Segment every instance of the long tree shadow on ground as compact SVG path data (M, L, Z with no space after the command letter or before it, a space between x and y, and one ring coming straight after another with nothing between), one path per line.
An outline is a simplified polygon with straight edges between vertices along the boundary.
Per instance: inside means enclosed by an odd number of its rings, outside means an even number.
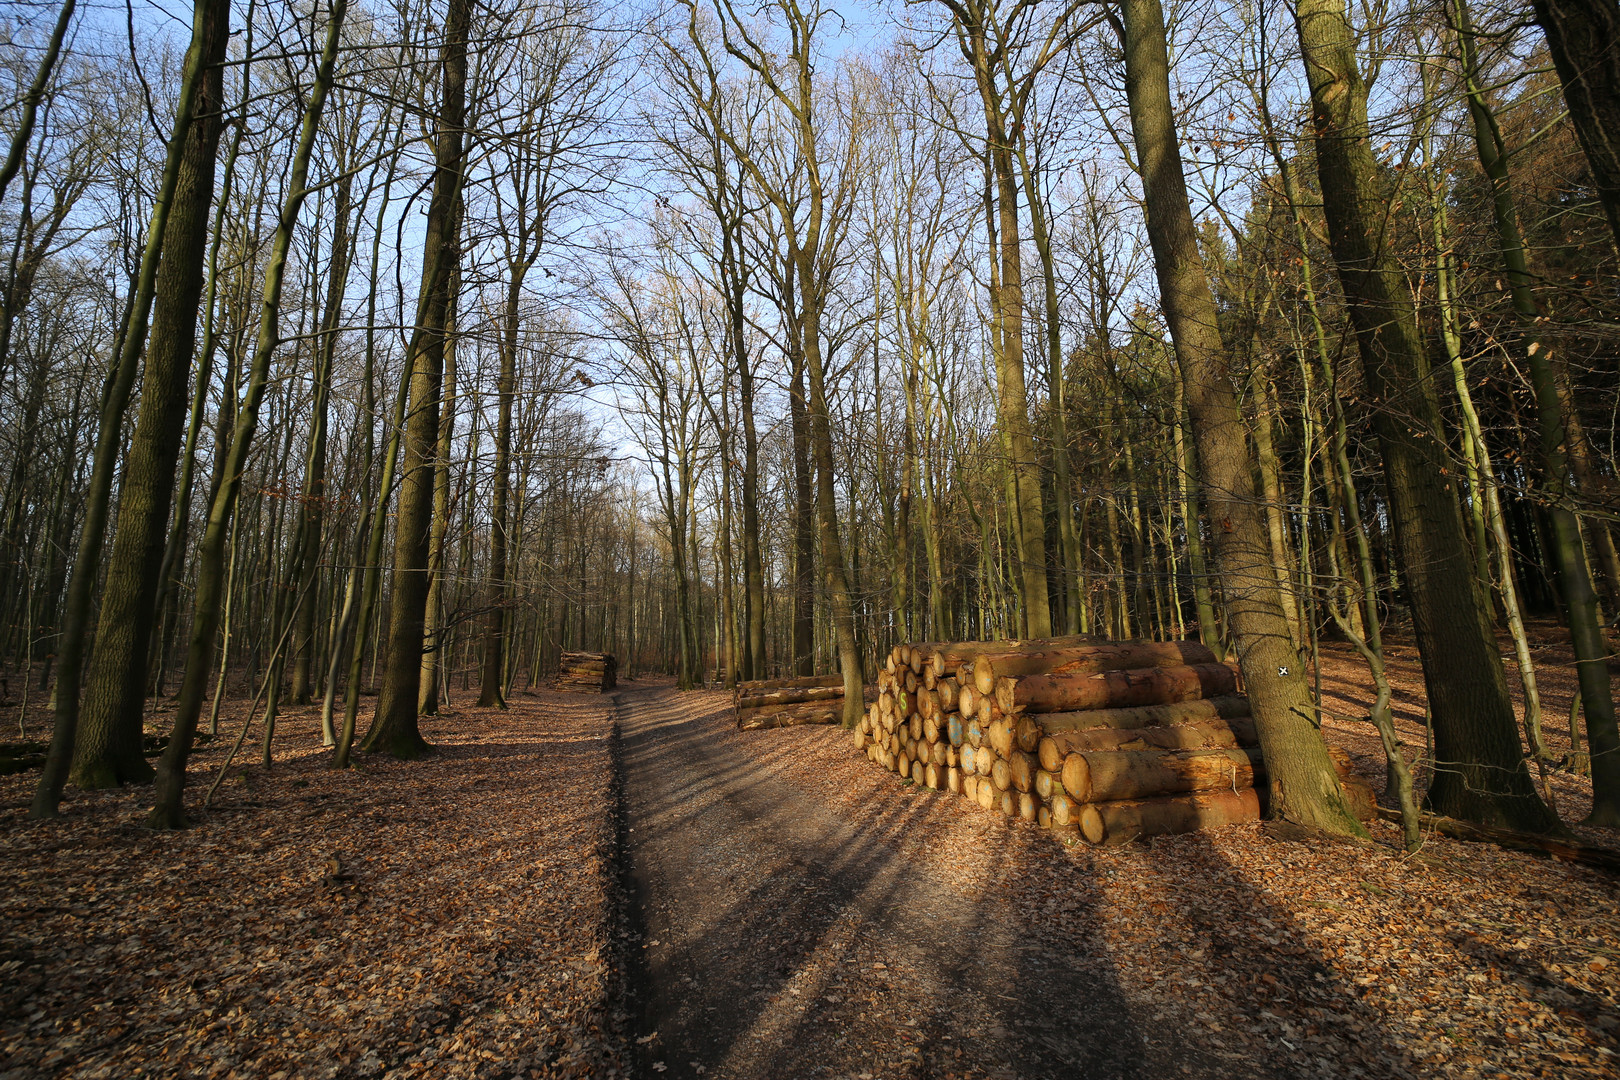
M994 825L1008 843L951 844L938 795L910 794L888 773L861 770L868 812L853 820L826 807L817 792L783 777L782 766L795 751L786 741L767 746L726 737L719 703L704 712L692 698L624 694L623 743L631 885L646 946L635 972L644 1068L662 1065L665 1076L860 1076L1135 1077L1181 1072L1220 1077L1230 1070L1217 1056L1179 1040L1147 1039L1136 1009L1094 941L1071 948L1032 927L1030 914L993 886L1028 865L1013 855L1014 832ZM1096 883L1053 868L1051 887L1064 889L1084 920L1097 895ZM951 863L976 863L962 879L992 882L989 891L955 884Z

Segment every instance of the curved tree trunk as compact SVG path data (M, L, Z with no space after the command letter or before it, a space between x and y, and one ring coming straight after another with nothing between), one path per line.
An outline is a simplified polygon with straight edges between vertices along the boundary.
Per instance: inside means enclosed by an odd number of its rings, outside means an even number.
M185 676L179 694L171 735L157 769L155 803L146 821L152 828L181 828L186 824L183 806L185 772L212 667L212 658L225 590L228 584L224 552L232 527L241 482L257 426L259 409L269 382L271 360L278 343L277 329L286 261L300 211L307 194L308 165L331 82L347 0L334 0L323 52L304 117L287 190L266 269L257 338L245 392L224 460L223 479L211 502L207 526L197 556L198 572Z
M1124 0L1126 89L1146 202L1146 214L1163 307L1172 336L1196 444L1203 500L1214 523L1215 554L1231 629L1270 776L1271 814L1334 833L1364 833L1346 802L1320 732L1301 660L1294 648L1273 569L1264 513L1254 487L1255 461L1246 438L1244 419L1228 367L1230 358L1218 331L1215 300L1199 252L1173 120L1165 26L1159 0Z

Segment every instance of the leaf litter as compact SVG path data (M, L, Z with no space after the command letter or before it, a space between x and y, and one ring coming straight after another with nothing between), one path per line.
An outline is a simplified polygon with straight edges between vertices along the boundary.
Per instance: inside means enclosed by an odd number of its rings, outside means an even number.
M41 823L24 818L37 772L0 778L0 836L7 853L7 880L0 892L0 1077L439 1077L610 1077L624 1073L623 1015L616 1013L619 944L611 700L547 693L518 697L509 711L457 707L422 723L434 753L412 763L364 754L354 772L328 771L314 709L289 709L281 718L273 770L235 765L205 817L196 808L223 754L221 739L194 757L187 793L195 826L181 833L153 833L141 827L151 788L69 794L62 821Z

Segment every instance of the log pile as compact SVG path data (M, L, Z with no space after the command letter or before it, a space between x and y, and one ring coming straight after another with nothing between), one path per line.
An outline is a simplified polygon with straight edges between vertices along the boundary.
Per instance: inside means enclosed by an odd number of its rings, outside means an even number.
M586 652L562 652L560 659L559 670L555 684L557 690L601 693L613 690L616 685L617 661L613 654Z
M1235 671L1198 642L1109 642L1073 637L1027 641L930 643L896 646L879 676L876 697L854 734L855 746L878 764L922 786L962 795L989 811L1076 835L1093 844L1117 844L1144 837L1259 820L1264 810L1267 777L1254 722ZM1339 752L1334 757L1352 804L1366 817L1373 813L1371 792L1359 778L1348 778L1349 759Z
M842 676L834 675L756 680L737 683L733 695L734 714L738 730L753 730L809 724L836 724L841 720L844 700Z

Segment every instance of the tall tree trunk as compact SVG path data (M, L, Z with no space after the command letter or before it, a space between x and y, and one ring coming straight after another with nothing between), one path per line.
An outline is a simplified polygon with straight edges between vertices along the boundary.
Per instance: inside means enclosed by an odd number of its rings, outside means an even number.
M419 731L417 714L425 611L428 598L428 563L443 362L450 305L450 289L460 257L457 207L462 177L467 68L467 46L472 0L449 0L442 50L442 95L435 139L435 179L424 231L421 291L409 351L414 358L404 439L401 486L396 521L393 581L385 675L372 724L361 747L407 759L418 757L429 748Z
M1200 515L1196 506L1194 488L1198 474L1194 446L1185 436L1186 418L1184 381L1177 376L1174 388L1175 400L1174 441L1177 488L1200 632L1200 640L1219 657L1224 658L1225 650L1221 638L1210 587L1210 579L1204 551Z
M176 503L160 570L154 607L162 626L158 660L154 677L154 695L162 695L181 611L179 595L190 525L199 441L202 432L214 367L218 325L223 316L218 295L219 253L225 233L224 224L234 186L236 165L247 124L238 122L235 126L216 203L208 257L206 293L202 313L203 338L197 357L190 412L182 454L180 476L176 486ZM245 32L242 101L249 97L253 31L250 25Z
M792 653L791 670L797 675L806 676L814 673L815 541L815 489L812 478L810 425L805 390L805 355L804 330L802 324L790 329L791 371L789 393L790 428L792 439L794 490L793 520L794 540L794 595L792 615ZM793 305L792 275L790 270L787 304Z
M1297 650L1305 640L1299 607L1294 591L1291 554L1286 517L1287 503L1279 460L1274 443L1274 421L1278 419L1279 410L1266 386L1268 376L1263 370L1255 381L1256 413L1254 431L1262 493L1265 503L1268 535L1271 546L1273 571L1277 579L1279 594L1283 602L1284 612L1293 633L1294 646Z
M429 551L429 585L422 646L418 712L423 715L438 714L442 667L445 655L444 614L445 545L450 513L450 463L457 397L455 308L459 274L452 276L443 365L443 399L434 465L434 486Z
M1018 178L1013 159L1014 141L1010 129L1017 126L1016 116L1009 116L1007 94L998 81L1006 43L991 38L1002 31L985 5L950 5L959 27L964 54L972 66L985 117L986 163L992 177L996 217L991 257L999 263L999 281L992 279L993 337L1000 345L992 350L996 366L998 423L1008 456L1017 553L1019 592L1023 604L1025 637L1050 637L1052 628L1046 561L1045 520L1039 465L1030 428L1024 360L1022 258L1018 210Z
M309 97L292 166L289 185L266 270L257 341L245 392L225 459L224 478L213 499L197 559L198 573L185 677L178 698L172 732L157 770L155 804L146 821L151 828L184 828L183 804L185 772L206 690L226 580L225 548L232 526L238 494L257 424L259 408L269 381L271 360L278 343L277 329L286 260L301 207L307 195L308 166L331 83L347 0L333 0L323 53Z
M1053 488L1061 553L1061 572L1065 633L1072 635L1080 633L1080 547L1074 519L1074 491L1071 473L1066 388L1057 274L1044 201L1040 193L1037 173L1028 153L1025 139L1021 133L1017 141L1018 158L1030 213L1031 232L1041 263L1044 306L1044 333L1047 349L1048 398L1053 461Z
M854 611L838 524L832 440L820 338L822 296L808 287L810 278L807 266L800 271L806 283L802 345L810 381L809 419L816 470L816 496L824 577L831 609L835 641L844 688L843 723L853 729L864 709L864 677L855 628Z
M1589 165L1593 183L1616 240L1620 244L1620 5L1613 0L1532 0L1536 19L1545 32L1554 64L1562 82L1565 100Z
M997 300L1000 318L1002 347L998 354L997 385L998 416L1006 434L1017 497L1016 503L1020 591L1025 613L1025 635L1032 638L1051 637L1052 629L1046 565L1045 520L1039 465L1029 424L1023 341L1022 259L1017 208L1017 187L1008 146L992 147L991 158L995 170L999 224L1000 288Z
M1543 320L1535 298L1517 213L1505 143L1482 86L1476 60L1475 41L1467 0L1455 0L1456 28L1462 52L1464 81L1478 156L1492 190L1493 217L1513 309L1518 321L1537 406L1539 445L1558 587L1563 599L1575 653L1581 698L1585 710L1593 787L1593 808L1585 824L1612 828L1620 826L1620 740L1608 667L1609 654L1577 519L1571 507L1575 494L1568 427L1548 339L1537 332ZM1615 52L1617 72L1620 76L1620 51ZM1620 31L1620 20L1611 25Z
M303 598L289 647L292 660L292 698L295 704L306 705L313 699L317 609L315 593L321 560L322 538L326 526L328 417L335 356L344 295L353 253L350 230L352 175L347 173L339 182L334 208L335 230L332 241L324 314L318 338L315 395L311 416L310 447L301 497L301 525L305 539L297 572L295 594Z
M1542 831L1559 824L1537 794L1524 761L1489 612L1471 565L1468 535L1431 396L1426 390L1429 371L1405 278L1382 240L1390 207L1369 139L1366 94L1342 0L1300 0L1295 16L1311 92L1319 175L1331 243L1360 352L1366 389L1376 408L1374 423L1385 464L1385 481L1428 692L1438 769L1427 799L1436 812L1494 825Z
M168 227L175 208L182 219L201 219L198 234L205 233L208 207L212 196L213 155L218 139L218 116L223 106L219 65L228 32L229 5L219 0L199 0L194 9L192 42L188 49L165 170L155 203L140 267L105 394L79 547L69 588L58 667L55 720L50 751L30 812L33 817L55 817L69 765L81 759L74 751L79 723L80 681L93 589L98 573L112 483L121 441L121 430L160 276L160 255L170 236ZM140 751L139 727L135 728L133 758L115 726L121 718L104 714L79 776L98 786L151 777ZM168 311L177 324L188 277L195 277L183 363L189 362L200 282L203 235L198 235L194 269L186 273L187 258L177 250L174 260L161 260L174 275L163 274ZM125 583L137 588L143 577L156 578L158 553L131 552L122 563L126 568L134 555L146 555L154 564L151 571ZM134 675L138 725L144 666ZM190 230L177 224L175 243L190 239ZM208 149L206 166L201 162L200 149ZM148 616L152 596L144 598ZM197 173L206 167L206 181Z
M497 390L497 426L494 451L490 517L489 610L486 618L479 707L506 707L504 689L510 619L508 610L512 594L508 563L508 540L512 525L510 484L513 404L516 378L516 361L521 323L523 254L509 267Z
M729 228L723 234L722 264L724 269L727 250L731 251L732 274L727 297L730 322L731 346L739 378L739 407L743 424L743 464L741 476L741 499L745 594L746 643L744 653L748 663L742 677L746 679L766 678L765 578L760 538L758 438L755 417L754 372L746 340L747 318L745 304L747 277L742 240L742 229L739 221L734 242Z
M1319 730L1302 662L1290 642L1290 633L1272 569L1264 516L1254 486L1254 462L1218 326L1216 305L1200 255L1174 125L1165 27L1159 0L1123 0L1126 89L1145 198L1148 229L1166 319L1172 336L1197 447L1202 494L1214 524L1215 550L1231 628L1270 774L1271 814L1334 833L1359 834L1363 831L1346 804Z

